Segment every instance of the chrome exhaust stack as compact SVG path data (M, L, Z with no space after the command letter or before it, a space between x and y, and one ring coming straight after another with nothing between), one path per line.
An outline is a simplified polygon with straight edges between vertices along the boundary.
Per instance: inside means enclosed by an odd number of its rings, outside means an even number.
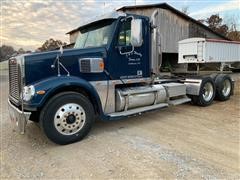
M158 24L158 22L159 10L155 10L152 15L150 20L151 24L151 30L152 28L151 37L152 41L151 42L151 66L152 74L154 74L156 76L160 74L160 69L162 62L161 44L160 31Z

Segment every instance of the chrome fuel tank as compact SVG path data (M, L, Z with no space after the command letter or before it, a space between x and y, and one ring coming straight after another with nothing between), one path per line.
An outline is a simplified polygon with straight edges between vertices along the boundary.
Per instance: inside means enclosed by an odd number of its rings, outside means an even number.
M165 88L161 85L152 85L150 86L130 87L120 89L116 89L116 110L117 112L135 108L145 106L166 102L167 98L167 94Z

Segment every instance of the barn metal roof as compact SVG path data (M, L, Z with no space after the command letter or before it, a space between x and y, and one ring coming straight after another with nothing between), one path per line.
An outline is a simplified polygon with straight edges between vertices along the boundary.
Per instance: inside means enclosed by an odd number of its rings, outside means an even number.
M122 12L114 11L100 16L97 16L89 20L82 23L79 27L68 32L65 34L70 34L76 31L79 31L80 28L84 26L88 25L101 20L108 19L116 19L121 16L126 16L126 14Z
M159 3L155 4L150 4L142 5L128 6L124 6L117 9L117 11L123 11L123 12L127 10L138 9L156 8L168 9L169 10L185 19L186 19L197 24L207 30L219 36L224 39L229 40L231 40L221 34L215 31L214 31L205 25L191 17L182 12L178 10L166 3Z

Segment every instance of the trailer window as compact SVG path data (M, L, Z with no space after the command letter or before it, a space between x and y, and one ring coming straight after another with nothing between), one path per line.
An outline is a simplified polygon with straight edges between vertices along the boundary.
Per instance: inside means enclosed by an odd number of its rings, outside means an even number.
M130 41L131 35L131 19L127 19L129 20L123 22L121 25L119 34L118 39L118 45L121 46L129 46L131 45Z

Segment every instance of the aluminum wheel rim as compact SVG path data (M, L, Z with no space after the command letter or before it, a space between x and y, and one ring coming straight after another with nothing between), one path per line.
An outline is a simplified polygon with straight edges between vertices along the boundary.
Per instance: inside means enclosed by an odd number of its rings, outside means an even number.
M230 94L231 88L231 84L229 80L227 78L225 81L224 79L223 85L222 94L226 97Z
M71 135L76 133L80 131L84 125L86 121L86 115L84 110L80 105L73 103L69 103L60 107L57 111L54 117L54 125L58 132L64 135ZM72 121L68 120L71 119Z
M204 89L203 98L204 100L208 102L209 101L212 99L213 93L213 87L211 83L209 82L207 82L204 86L203 91Z

